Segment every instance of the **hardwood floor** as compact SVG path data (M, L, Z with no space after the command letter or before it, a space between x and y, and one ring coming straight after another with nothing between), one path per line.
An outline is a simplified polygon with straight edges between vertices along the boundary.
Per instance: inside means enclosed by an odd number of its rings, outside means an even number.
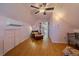
M66 46L66 44L54 43L52 43L49 39L48 41L40 40L34 40L30 38L31 39L26 40L22 43L16 47L5 54L5 56L63 56L64 55L62 51L63 51L63 50Z

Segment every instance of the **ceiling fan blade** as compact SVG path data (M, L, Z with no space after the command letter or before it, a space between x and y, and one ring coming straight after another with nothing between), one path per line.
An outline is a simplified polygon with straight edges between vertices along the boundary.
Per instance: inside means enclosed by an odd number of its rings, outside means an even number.
M41 11L37 11L37 12L34 13L36 14L40 12Z
M40 8L32 5L30 6L37 9L38 9Z
M47 8L44 10L54 10L54 6L53 8Z

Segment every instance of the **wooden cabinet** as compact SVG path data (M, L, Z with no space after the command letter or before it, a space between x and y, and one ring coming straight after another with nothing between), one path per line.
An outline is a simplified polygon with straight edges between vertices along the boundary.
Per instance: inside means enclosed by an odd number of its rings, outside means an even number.
M68 38L68 45L69 45L79 50L79 33L73 32L75 33L69 33L67 34Z

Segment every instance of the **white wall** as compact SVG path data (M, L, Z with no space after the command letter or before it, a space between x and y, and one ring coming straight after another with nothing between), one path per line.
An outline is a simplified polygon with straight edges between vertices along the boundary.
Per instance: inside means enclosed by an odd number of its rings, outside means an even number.
M61 20L59 21L54 20L56 19L51 19L50 24L49 33L50 39L51 37L52 42L57 43L67 43L67 34L68 32L72 32L73 28L72 28L67 24ZM52 22L52 20L53 20L53 21Z
M0 18L0 55L3 55L3 45L4 33L4 24L5 26L4 20L2 20L1 16Z
M25 39L29 36L31 32L30 25L29 25L26 23L20 22L22 21L17 21L13 19L1 16L0 17L0 30L3 30L1 31L2 33L0 33L2 35L4 33L2 32L6 32L4 30L12 28L12 29L16 29L16 27L13 28L8 26L10 24L18 24L22 25L23 31L25 32L22 32L27 34L23 35L27 37ZM22 34L22 33L21 32L21 34Z
M74 29L79 28L78 25L79 27L78 23L79 24L78 20L79 22L79 16L78 18L79 12L79 11L77 11L79 8L79 4L58 4L55 8L53 12L53 15L51 16L50 23L49 33L50 35L51 41L55 43L67 43L67 33L69 32L73 32ZM75 13L76 13L76 14L75 15Z

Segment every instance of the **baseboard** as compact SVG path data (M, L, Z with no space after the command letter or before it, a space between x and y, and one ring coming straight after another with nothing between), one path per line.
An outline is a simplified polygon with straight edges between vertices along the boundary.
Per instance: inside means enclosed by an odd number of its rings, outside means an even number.
M52 43L58 43L67 44L67 42L66 42L54 41L51 39L50 39Z

